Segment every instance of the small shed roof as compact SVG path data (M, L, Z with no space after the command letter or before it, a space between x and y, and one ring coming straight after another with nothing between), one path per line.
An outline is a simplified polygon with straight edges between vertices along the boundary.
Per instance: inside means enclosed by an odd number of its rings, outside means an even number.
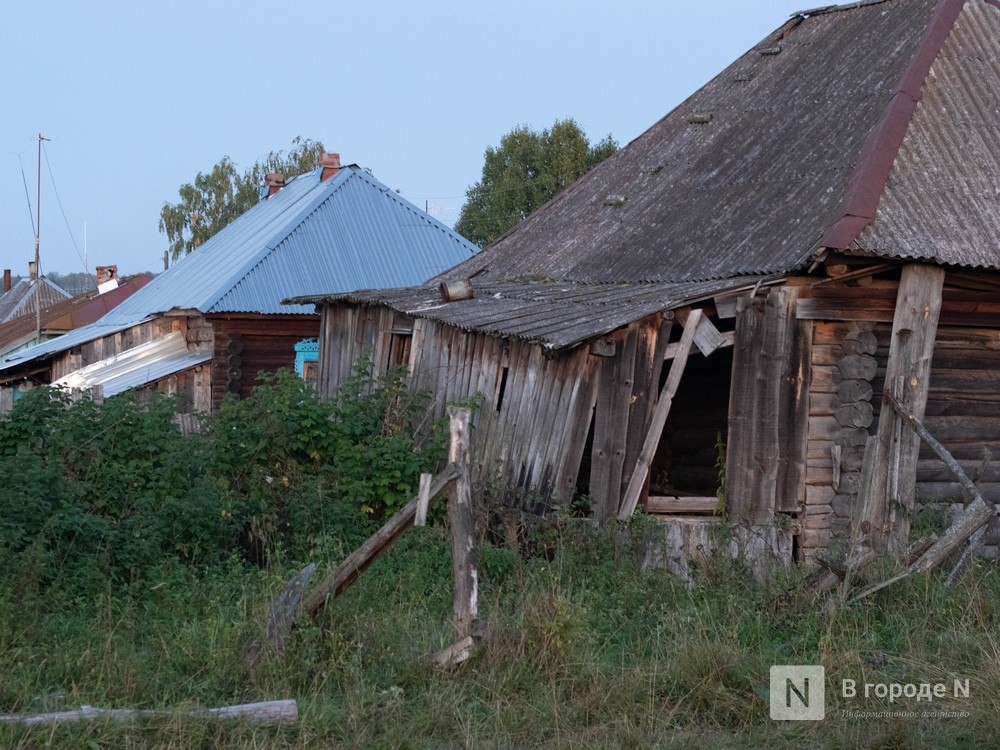
M417 318L425 318L466 330L504 337L511 337L538 344L550 351L562 350L609 333L637 319L659 312L673 309L720 294L750 289L778 278L741 277L721 281L674 283L585 284L569 282L542 282L500 283L476 285L473 299L444 303L437 287L424 286L406 289L361 291L336 295L325 295L289 300L296 303L380 305Z

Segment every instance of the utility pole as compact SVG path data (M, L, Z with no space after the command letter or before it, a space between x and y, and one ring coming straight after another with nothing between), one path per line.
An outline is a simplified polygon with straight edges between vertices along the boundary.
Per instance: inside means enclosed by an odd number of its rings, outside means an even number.
M40 179L42 142L52 140L39 133L37 137L38 143L37 171L36 224L35 247L35 278L34 282L37 287L35 291L36 321L36 343L40 343L41 329L41 298L40 279L41 275L40 260Z

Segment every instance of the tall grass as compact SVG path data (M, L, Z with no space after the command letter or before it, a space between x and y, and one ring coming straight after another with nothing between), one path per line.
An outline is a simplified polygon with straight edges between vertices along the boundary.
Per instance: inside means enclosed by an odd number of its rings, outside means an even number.
M341 598L333 601L320 624L305 623L292 634L284 659L269 658L253 674L243 665L243 648L259 631L271 602L298 563L276 558L265 571L238 560L199 576L177 564L164 564L154 584L139 592L110 587L103 595L85 599L60 594L58 584L42 592L18 589L20 559L0 557L4 578L0 599L0 712L44 712L81 706L182 709L290 697L299 701L300 721L293 726L268 728L194 721L181 716L129 725L98 723L31 728L0 727L0 747L200 747L249 748L320 747L983 747L995 744L1000 676L1000 577L992 567L980 567L956 590L946 590L936 578L913 579L827 617L808 603L799 571L762 584L731 562L701 572L703 584L689 589L663 571L639 572L645 545L656 536L656 525L639 520L627 534L615 528L602 532L568 521L554 533L552 559L522 559L507 548L482 547L482 615L489 627L471 662L450 671L434 670L425 655L452 642L449 539L441 528L414 529ZM889 704L838 698L840 682L949 682L955 677L971 679L972 699L933 705L970 712L965 719L857 720L839 718L840 708L889 708ZM768 716L767 689L770 664L823 663L827 670L827 719L820 723L773 723ZM320 575L338 561L333 549L320 558Z

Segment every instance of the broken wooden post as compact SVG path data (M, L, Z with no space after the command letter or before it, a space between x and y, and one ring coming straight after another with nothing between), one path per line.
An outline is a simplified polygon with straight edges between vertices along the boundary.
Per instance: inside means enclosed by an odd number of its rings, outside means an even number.
M685 322L683 332L668 375L655 409L651 424L635 467L630 478L619 512L619 520L627 520L634 513L669 414L673 398L677 392L698 327L703 315L702 309L694 309L689 313Z
M419 499L414 497L363 544L346 558L332 573L325 578L306 600L303 609L311 618L316 619L322 612L329 598L339 596L347 588L394 542L413 525ZM430 489L430 498L437 498L457 475L456 468L449 466L435 477Z
M303 592L317 567L313 562L304 568L288 581L279 597L272 606L265 628L263 641L253 641L247 649L245 659L248 666L252 669L258 665L266 648L270 648L278 656L284 652L284 641L292 629L301 612Z
M429 505L431 499L430 494L432 475L428 473L421 473L419 482L418 501L414 522L414 526L425 526L426 522Z
M901 388L894 396L908 413L921 420L927 403L932 355L942 301L944 269L936 266L908 264L903 269L897 296L885 382L888 390ZM861 500L859 543L878 552L888 551L900 559L907 548L916 481L916 468L920 439L916 433L900 430L899 418L892 409L883 409L880 415L872 461L872 480Z
M954 475L970 503L955 519L950 526L919 558L912 562L906 570L887 580L870 586L855 595L852 601L858 601L912 575L929 572L944 562L980 529L997 516L997 509L993 503L985 499L952 455L929 433L924 425L904 408L891 394L885 393L884 404L897 414L902 422L910 428L933 449ZM949 578L949 585L953 585L961 575L960 566L967 564L963 556Z
M460 637L469 637L478 614L478 581L474 510L472 505L471 482L469 471L469 428L471 413L468 408L449 407L451 438L449 461L456 469L457 475L448 492L449 496L448 514L452 537L454 584L454 624Z

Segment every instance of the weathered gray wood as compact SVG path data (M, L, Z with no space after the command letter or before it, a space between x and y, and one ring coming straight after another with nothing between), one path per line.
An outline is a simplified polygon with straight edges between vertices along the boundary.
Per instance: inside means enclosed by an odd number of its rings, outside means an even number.
M834 415L838 423L845 427L851 427L866 428L872 424L874 417L873 407L870 403L862 401L843 405L837 408Z
M320 616L329 599L340 595L394 542L413 525L419 498L414 497L324 579L305 601L303 611L314 619ZM430 489L431 499L437 498L458 475L457 467L449 465L445 470L435 476Z
M727 337L719 331L707 316L703 315L700 319L694 337L694 343L703 356L708 356L718 349L732 344L733 339ZM680 324L684 325L690 312L690 308L677 311L676 318Z
M765 302L763 298L742 297L737 302L736 334L728 422L726 480L729 519L751 520L755 515L758 494L757 475L759 469L754 435L758 427L757 413L759 401L757 375L760 369L764 335Z
M248 666L252 669L258 665L265 649L270 648L275 655L283 655L285 639L291 631L301 612L303 592L315 571L316 565L312 563L301 570L287 582L281 594L272 606L266 623L263 641L253 641L247 649L245 660Z
M471 414L469 408L449 407L449 415L451 439L449 462L456 469L457 475L449 490L448 516L452 539L454 585L454 624L459 636L463 638L471 635L473 626L478 617L478 569L474 511L472 505L471 482L469 472L469 429Z
M888 388L902 387L902 392L897 394L900 405L918 421L923 418L928 396L932 355L941 307L944 271L939 267L909 264L904 266L897 297L890 348L885 379ZM861 530L867 546L877 551L887 549L899 559L907 549L910 524L909 516L913 508L920 438L912 431L901 432L899 416L891 410L882 409L873 456L873 473L870 487L861 500Z
M872 331L863 329L850 332L845 336L843 343L843 347L845 354L851 355L860 354L874 355L878 350L878 339Z
M872 398L873 390L870 381L854 379L855 380L845 380L838 384L836 389L836 393L841 402L846 403L866 402Z
M432 654L429 658L432 664L440 668L445 668L461 664L468 660L471 656L474 645L474 638L470 635L459 639L458 641L441 651Z
M432 475L428 473L422 473L419 480L418 501L414 521L414 526L425 526L430 500L431 483L433 479Z
M809 388L812 377L811 369L812 351L812 325L805 321L797 321L794 316L794 303L800 290L790 288L774 289L778 304L773 314L784 317L783 357L780 362L778 376L778 443L775 509L779 512L794 512L805 499L808 442Z
M675 315L647 317L640 325L631 398L622 483L619 495L624 496L650 424L659 390L661 374L664 366L664 353L669 343L669 338ZM640 504L648 489L648 479L640 496Z
M858 379L869 381L875 377L878 369L878 363L874 358L868 355L858 354L856 355L848 355L842 358L837 366L839 373L844 380Z
M648 496L645 508L650 513L713 513L717 507L719 502L717 497L682 497L660 496Z
M703 314L699 308L689 313L681 338L681 349L673 361L666 381L661 392L650 426L621 504L619 515L620 520L626 520L634 513L669 414L673 399L679 386L687 361L697 327Z
M296 700L278 700L205 709L165 710L109 709L82 706L79 710L30 715L0 714L0 724L31 726L95 720L125 723L153 718L169 718L180 716L204 720L240 720L263 725L290 723L299 720Z

